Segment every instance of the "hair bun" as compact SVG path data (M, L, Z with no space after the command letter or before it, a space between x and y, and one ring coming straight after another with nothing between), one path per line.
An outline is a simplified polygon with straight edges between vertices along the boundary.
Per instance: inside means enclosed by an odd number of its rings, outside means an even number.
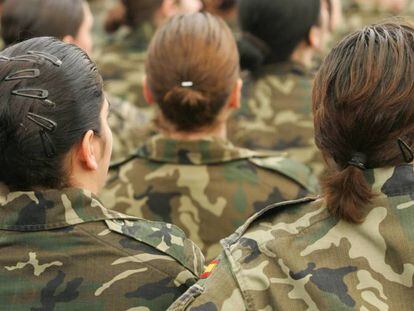
M205 104L208 100L201 92L196 90L191 87L176 86L168 91L165 95L163 101L167 103L180 103L180 105L194 107Z
M216 112L211 106L208 98L199 91L192 89L194 88L176 86L166 93L163 99L163 113L165 117L176 125L178 130L186 131L190 131L194 129L195 125L204 124L211 124L214 120L216 116Z

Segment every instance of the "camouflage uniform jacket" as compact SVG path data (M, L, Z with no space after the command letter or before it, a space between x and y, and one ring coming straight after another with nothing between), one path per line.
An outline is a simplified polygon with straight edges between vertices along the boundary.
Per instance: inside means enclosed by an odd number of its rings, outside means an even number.
M155 116L154 108L146 103L143 95L142 84L145 74L145 62L147 45L155 30L150 24L146 24L134 31L123 27L119 32L111 36L107 36L106 42L102 42L94 49L94 58L101 74L104 80L104 86L111 103L111 116L109 120L114 138L114 143L112 160L116 161L124 158L138 148L141 142L155 133L155 128L152 122Z
M324 199L306 199L269 206L251 218L234 234L222 242L223 251L219 258L220 262L208 277L200 281L184 294L170 309L175 310L397 310L413 310L414 302L414 166L404 165L399 167L367 171L367 179L372 182L374 192L378 194L369 206L360 207L366 211L366 221L358 225L335 219L328 213Z
M344 0L343 6L345 19L344 27L340 31L338 35L344 36L349 33L361 29L366 26L382 22L383 21L388 18L394 17L399 14L412 16L412 12L409 12L409 10L405 10L402 12L391 12L380 8L376 1L372 1L362 0L358 1L350 0Z
M86 191L71 188L62 191L52 190L40 192L12 192L0 198L0 246L2 253L0 260L2 268L0 272L0 310L125 310L135 307L141 310L164 310L192 284L196 281L203 266L203 258L199 249L190 241L186 239L184 233L173 225L142 220L105 209L95 197Z
M255 150L265 149L288 152L290 158L309 165L317 175L323 170L322 160L314 142L314 135L311 98L313 75L302 66L292 62L266 66L254 76L250 75L245 80L242 108L230 119L229 128L230 141L238 145Z
M153 109L146 103L142 90L145 73L145 67L146 51L150 40L155 31L154 27L148 23L135 30L123 28L116 34L108 38L106 43L100 48L95 51L95 58L97 65L105 83L105 90L112 96L118 97L138 107L148 110Z
M114 171L105 191L101 196L107 207L146 219L166 221L175 224L184 230L190 239L198 245L208 259L212 259L220 253L219 240L234 232L245 220L257 211L272 203L301 197L316 190L316 182L307 167L283 157L271 157L248 150L235 147L227 141L214 138L186 142L171 140L159 135L148 140L132 159L121 165Z
M155 117L155 111L139 108L126 101L121 100L120 98L108 96L108 99L111 104L111 111L109 119L109 123L113 136L112 161L116 162L125 158L135 150L149 137L153 136L157 131L153 121Z

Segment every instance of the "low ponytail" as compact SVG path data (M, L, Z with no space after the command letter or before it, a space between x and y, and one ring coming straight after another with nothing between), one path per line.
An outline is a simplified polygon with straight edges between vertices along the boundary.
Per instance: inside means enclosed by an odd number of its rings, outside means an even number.
M222 105L215 105L210 103L207 97L202 94L202 92L196 90L191 87L182 87L176 86L167 92L160 104L160 108L167 119L175 124L177 130L182 131L191 131L196 129L200 124L211 125L214 121L219 110L221 109Z
M331 214L339 218L352 223L363 223L365 214L363 208L363 207L370 203L374 195L372 192L371 186L366 179L362 170L354 166L351 165L340 171L330 170L326 175L321 178L321 187L329 210Z

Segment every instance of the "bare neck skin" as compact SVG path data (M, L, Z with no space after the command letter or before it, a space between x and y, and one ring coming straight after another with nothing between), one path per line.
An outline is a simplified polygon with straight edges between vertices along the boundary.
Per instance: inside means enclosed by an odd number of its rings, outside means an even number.
M161 133L166 137L176 140L191 141L200 140L209 137L220 138L218 139L227 140L227 128L226 121L219 121L215 124L209 127L206 127L195 131L189 132L177 131L173 125L169 124L169 122L165 120L160 116L158 121L160 124L159 128Z
M314 55L314 49L308 45L303 42L298 45L298 46L294 51L291 57L291 61L298 63L308 68L312 66Z

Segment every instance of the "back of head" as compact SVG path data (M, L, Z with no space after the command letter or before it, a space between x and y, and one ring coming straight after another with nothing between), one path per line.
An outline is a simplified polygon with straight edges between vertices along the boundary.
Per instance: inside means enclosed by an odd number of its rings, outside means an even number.
M401 137L408 146L413 146L414 139L414 28L402 22L390 22L367 27L348 36L335 47L324 61L316 78L313 95L313 105L316 143L328 160L329 174L322 179L323 190L328 206L333 214L352 222L362 221L364 216L363 206L370 202L373 196L371 188L364 176L364 169L394 166L405 162L405 158L399 146Z
M76 37L84 18L84 0L23 0L6 0L2 8L1 25L1 29L2 37L6 45L17 43L31 38L45 36L51 36L62 39L67 35Z
M207 13L195 13L175 16L158 30L149 47L146 65L146 70L149 88L163 115L178 131L189 132L213 125L219 113L225 105L238 80L239 74L239 60L235 41L230 30L224 21Z
M68 168L64 166L66 156L73 146L79 143L88 129L100 133L100 114L103 101L102 80L94 64L81 49L49 37L43 37L25 41L8 48L0 54L0 180L14 190L29 190L36 187L45 188L60 188L68 186Z
M143 23L148 22L153 22L154 17L156 12L163 4L163 0L119 0L118 4L113 7L107 14L105 22L105 28L107 32L111 33L116 31L122 26L127 26L132 28L139 27Z
M238 43L239 47L242 68L254 71L264 64L283 62L288 60L293 52L300 42L307 39L312 26L316 25L319 20L321 7L320 0L243 0L239 0L239 21L240 27L243 33Z
M202 1L206 9L210 10L219 11L225 12L231 10L236 7L237 1L238 0L218 0L220 1L214 0L204 0Z

